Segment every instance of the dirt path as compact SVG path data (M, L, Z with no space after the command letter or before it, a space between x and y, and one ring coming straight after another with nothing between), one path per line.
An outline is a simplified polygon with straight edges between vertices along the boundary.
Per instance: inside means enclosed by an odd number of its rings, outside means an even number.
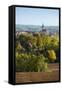
M43 82L48 81L46 82L51 81L58 81L59 79L59 64L49 64L48 67L53 71L45 72L16 72L16 82L19 83L32 82Z
M59 64L57 63L53 63L48 65L49 69L51 69L53 71L59 70Z

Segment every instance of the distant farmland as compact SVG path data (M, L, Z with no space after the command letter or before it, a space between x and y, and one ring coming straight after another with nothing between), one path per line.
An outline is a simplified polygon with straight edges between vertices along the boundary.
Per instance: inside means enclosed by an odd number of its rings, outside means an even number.
M49 64L48 68L49 66L49 71L47 72L16 72L16 83L21 83L34 82L44 82L48 81L46 82L51 81L59 81L59 64L58 63L54 64L56 63L52 64Z

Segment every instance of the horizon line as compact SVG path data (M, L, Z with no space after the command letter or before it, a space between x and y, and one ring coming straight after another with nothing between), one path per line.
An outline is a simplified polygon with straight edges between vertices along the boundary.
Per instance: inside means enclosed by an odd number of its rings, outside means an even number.
M14 24L17 25L24 25L28 26L26 25L35 26L42 26L43 24L42 25L38 25L26 24ZM59 28L59 25L43 25L46 26L58 26Z

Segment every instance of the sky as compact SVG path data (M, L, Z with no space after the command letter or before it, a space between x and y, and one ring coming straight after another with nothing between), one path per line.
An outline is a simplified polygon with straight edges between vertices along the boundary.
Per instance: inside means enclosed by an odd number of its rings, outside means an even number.
M24 7L26 8L22 7L16 7L16 24L25 25L40 25L44 24L46 26L59 26L59 10L57 9L47 9L43 8L45 9L41 8L42 9L38 8L28 8Z

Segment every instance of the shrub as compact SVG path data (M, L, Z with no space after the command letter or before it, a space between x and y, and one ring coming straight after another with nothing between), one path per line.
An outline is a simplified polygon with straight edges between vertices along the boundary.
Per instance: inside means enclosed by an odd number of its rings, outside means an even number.
M40 71L47 71L48 67L46 62L46 58L42 55L38 55L40 56L37 56L37 65L38 71L37 69L38 73Z
M23 71L23 72L25 71L29 72L33 72L46 71L47 69L47 64L45 60L47 59L42 55L37 56L31 53L27 54L22 54L16 53L16 71Z

